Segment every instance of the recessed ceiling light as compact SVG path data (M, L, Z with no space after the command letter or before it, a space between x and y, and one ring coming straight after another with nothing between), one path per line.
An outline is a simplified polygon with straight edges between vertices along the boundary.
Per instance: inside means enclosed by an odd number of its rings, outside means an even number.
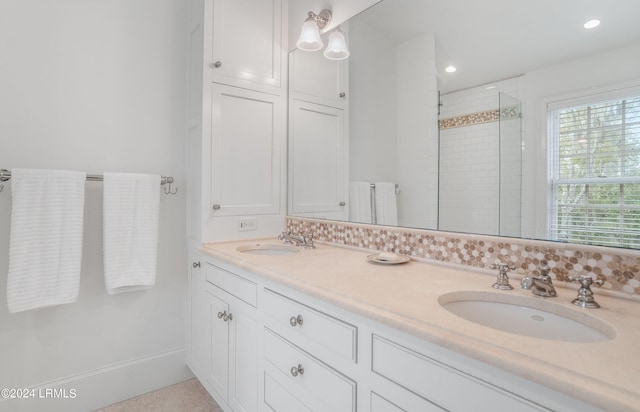
M457 68L451 65L445 68L445 71L448 73L452 73L456 72Z
M591 29L595 28L600 25L600 20L596 19L592 19L584 23L583 26L586 29Z
M489 85L484 88L487 90L495 89L497 87L494 85Z

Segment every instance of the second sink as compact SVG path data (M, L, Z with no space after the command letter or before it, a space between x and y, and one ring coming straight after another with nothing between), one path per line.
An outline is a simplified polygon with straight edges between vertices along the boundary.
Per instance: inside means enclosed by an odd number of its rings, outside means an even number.
M268 255L290 255L299 252L299 248L294 246L279 244L252 244L238 247L237 250L240 252L244 252L253 254Z
M478 324L511 333L543 339L574 342L598 342L605 341L615 338L615 329L603 321L590 315L552 303L547 301L495 293L475 292L454 292L443 295L439 298L440 305L450 312L460 317Z

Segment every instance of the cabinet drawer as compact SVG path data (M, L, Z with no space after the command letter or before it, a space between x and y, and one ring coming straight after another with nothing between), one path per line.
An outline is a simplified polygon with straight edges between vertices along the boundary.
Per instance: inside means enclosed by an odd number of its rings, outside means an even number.
M257 297L257 288L256 284L241 277L210 264L207 264L206 271L206 277L207 281L215 285L221 289L243 301L255 307L256 307Z
M433 359L378 336L373 335L372 350L372 370L382 376L411 391L451 411L486 410L497 411L541 411L546 410L521 398L514 394L507 392L455 369L449 367Z
M265 357L282 375L287 391L291 393L310 393L315 399L315 403L321 403L324 407L320 409L338 412L356 411L356 383L341 374L288 342L270 330L264 329L264 349ZM291 368L296 368L295 372Z
M371 409L370 407L371 412L406 412L405 410L387 400L373 392L371 392L371 399L370 397Z
M297 339L304 348L312 352L309 348L318 345L334 354L355 363L357 359L357 327L340 320L267 289L265 289L264 298L261 303L264 312L273 318L279 326L286 328L289 333L301 339Z
M446 410L416 394L391 382L386 382L385 387L378 387L371 392L370 401L370 412L445 412Z
M312 412L312 410L307 407L283 387L272 377L268 373L264 373L264 396L265 404L272 410L276 412Z

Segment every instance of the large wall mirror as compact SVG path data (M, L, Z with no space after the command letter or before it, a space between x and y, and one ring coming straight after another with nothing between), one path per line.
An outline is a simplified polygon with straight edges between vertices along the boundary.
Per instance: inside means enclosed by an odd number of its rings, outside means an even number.
M348 40L350 58L339 61L325 59L322 52L292 51L289 61L289 214L296 216L458 232L532 238L640 249L640 27L635 20L640 13L638 0L580 0L521 2L499 0L472 2L461 0L384 0L340 25ZM600 26L589 30L582 25L592 19L600 19Z

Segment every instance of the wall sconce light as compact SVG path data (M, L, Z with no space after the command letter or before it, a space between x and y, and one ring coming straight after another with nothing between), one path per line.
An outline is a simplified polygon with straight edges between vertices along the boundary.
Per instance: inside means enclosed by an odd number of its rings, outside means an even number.
M303 25L301 33L296 45L300 49L306 51L316 51L321 49L324 45L320 36L320 30L328 25L332 16L331 11L327 9L323 9L318 15L309 10L308 16Z
M333 60L341 60L345 59L349 57L350 53L347 47L346 42L344 35L339 28L330 33L329 41L327 47L324 52L324 56L328 59Z

